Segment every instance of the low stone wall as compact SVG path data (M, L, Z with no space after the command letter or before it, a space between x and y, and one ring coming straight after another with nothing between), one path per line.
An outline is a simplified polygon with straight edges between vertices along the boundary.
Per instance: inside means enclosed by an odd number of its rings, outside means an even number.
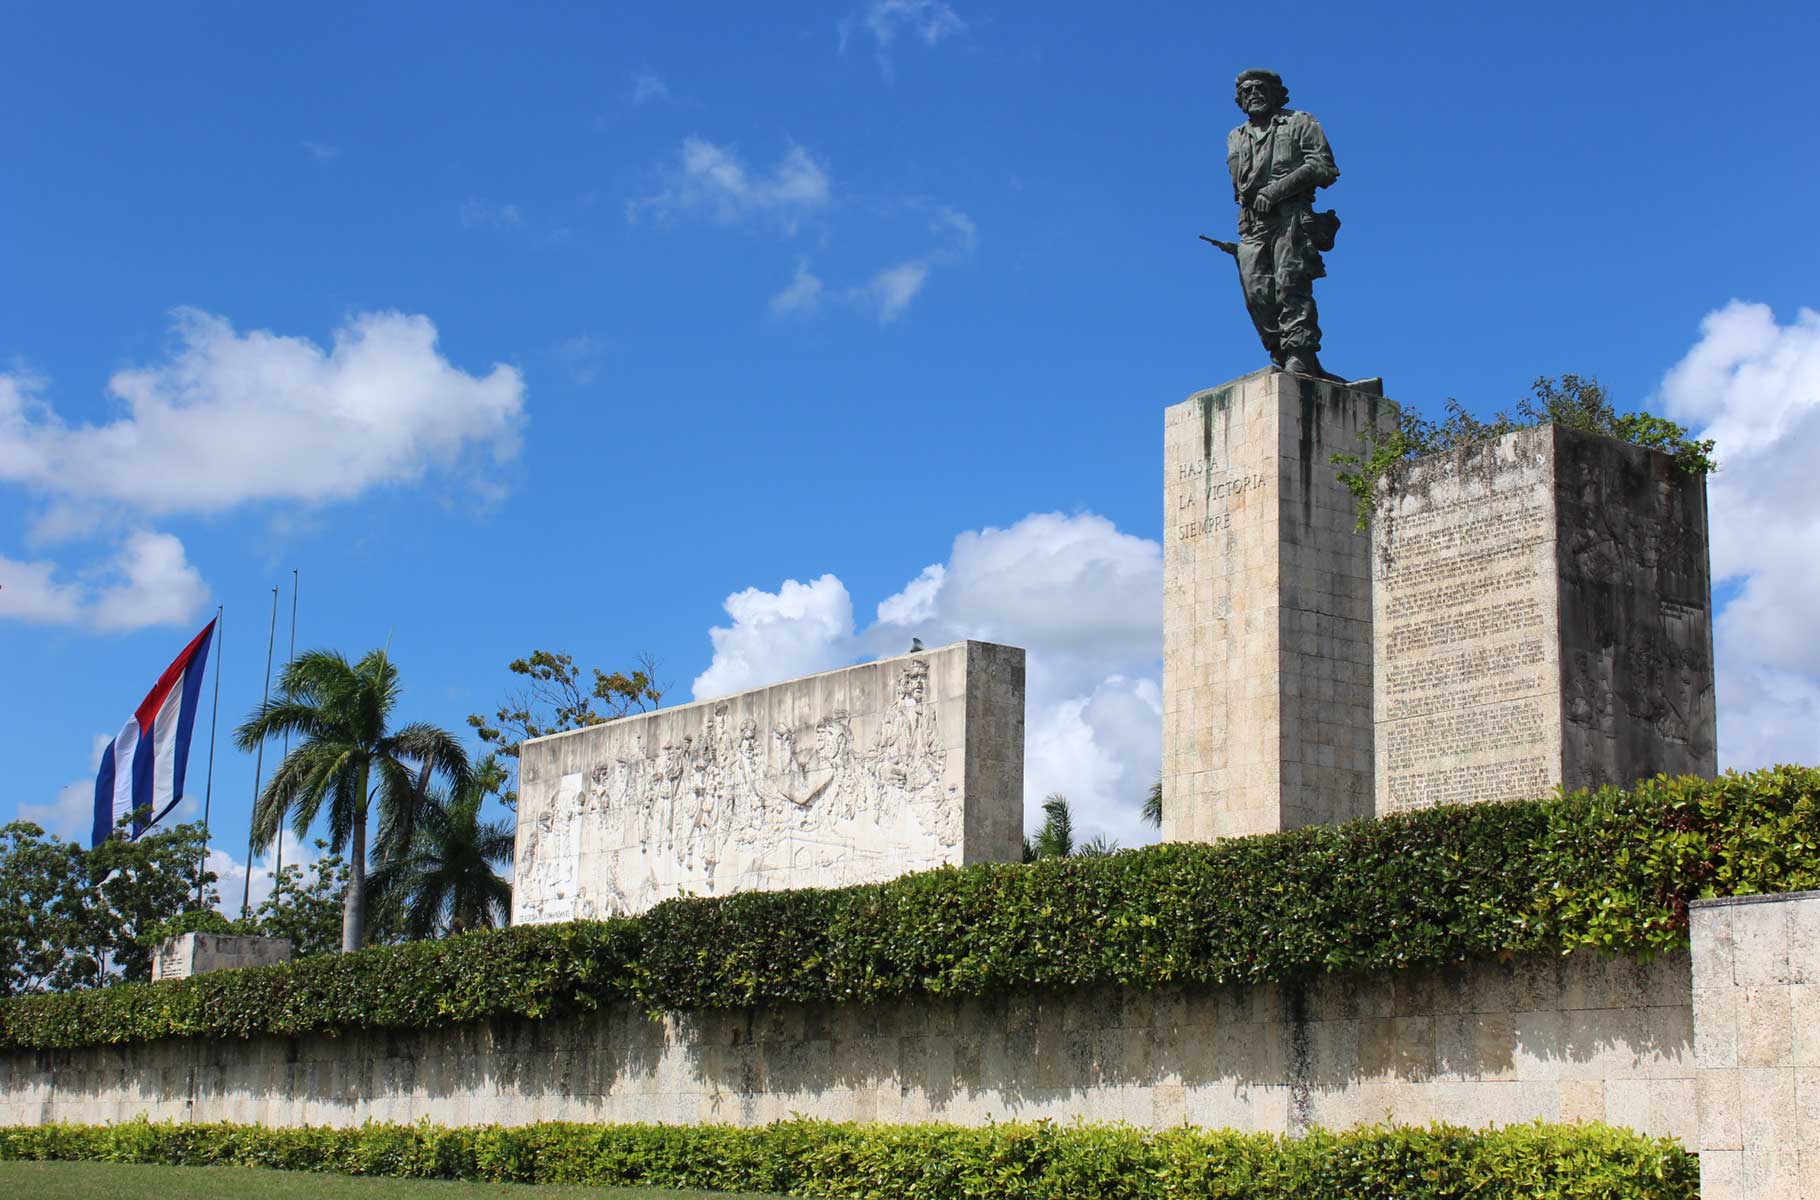
M1820 1195L1820 891L1693 902L1691 913L1692 980L1699 1019L1695 1050L1699 1119L1698 1136L1686 1143L1701 1154L1703 1200L1809 1200Z
M477 1024L425 1032L231 1041L178 1039L136 1046L0 1055L0 1124L119 1121L143 1114L155 1119L344 1125L377 1120L515 1124L543 1120L763 1123L797 1113L834 1119L965 1122L1043 1117L1283 1131L1375 1121L1505 1124L1532 1120L1599 1120L1692 1141L1696 1131L1690 965L1684 954L1648 964L1584 953L1365 977L1326 977L1311 984L1142 991L1108 988L1063 994L680 1014L653 1021L629 1004L579 1018Z

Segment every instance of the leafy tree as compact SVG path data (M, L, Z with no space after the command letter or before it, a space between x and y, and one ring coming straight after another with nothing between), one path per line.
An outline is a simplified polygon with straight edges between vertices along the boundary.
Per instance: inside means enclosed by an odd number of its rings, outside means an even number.
M1359 529L1365 529L1375 506L1377 482L1408 460L1499 437L1516 430L1552 424L1611 437L1670 454L1684 473L1709 473L1718 469L1713 439L1692 439L1684 426L1646 412L1619 413L1596 378L1567 374L1559 378L1539 377L1531 385L1531 395L1518 402L1514 413L1501 409L1489 422L1473 417L1457 399L1447 399L1443 421L1427 421L1407 409L1400 411L1396 428L1388 433L1369 428L1362 433L1360 454L1334 453L1330 462L1342 468L1337 476L1354 495Z
M1142 819L1154 827L1160 829L1163 817L1162 777L1160 771L1146 794L1141 813Z
M369 810L376 799L382 834L408 844L427 801L429 778L440 775L453 790L468 787L472 780L466 752L452 734L430 723L413 723L393 732L389 726L400 692L397 672L384 650L372 651L353 664L336 651L312 650L299 656L283 671L277 696L261 704L235 732L237 746L249 750L265 739L288 733L301 739L279 766L254 807L252 837L257 848L267 848L277 836L280 817L288 813L294 830L303 837L326 803L330 848L347 856L349 872L343 907L341 949L358 949L366 939Z
M584 681L584 673L569 655L536 649L529 657L512 661L507 668L528 681L525 687L509 694L492 718L471 714L467 721L481 740L516 765L522 741L593 725L657 708L664 691L656 679L657 663L650 654L642 655L631 673L592 670L591 686ZM514 776L501 763L498 784L488 790L496 791L507 808L515 808L517 799Z
M481 815L487 792L481 781L497 776L497 756L489 755L476 765L474 781L451 797L434 793L426 804L409 843L383 842L378 846L379 862L372 877L374 908L395 917L405 937L415 939L505 924L510 913L511 884L494 869L513 860L515 832L511 822L483 820Z
M309 879L305 880L305 866L293 863L282 867L275 886L251 915L232 920L214 908L187 911L152 925L141 938L148 955L161 941L190 932L281 938L290 941L296 958L328 953L339 949L348 869L344 859L327 851L327 844L319 839L315 844L320 856L308 867Z
M0 829L0 993L9 995L100 986L120 980L143 980L150 976L148 933L162 921L196 907L196 865L204 846L199 824L153 830L135 841L116 836L93 850L49 835L32 822L15 822ZM215 874L203 873L203 907L213 905Z

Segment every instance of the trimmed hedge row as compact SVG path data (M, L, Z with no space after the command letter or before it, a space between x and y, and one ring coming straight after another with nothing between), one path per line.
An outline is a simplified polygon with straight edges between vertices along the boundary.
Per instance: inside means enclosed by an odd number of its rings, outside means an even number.
M792 1120L763 1127L544 1124L461 1128L374 1124L351 1128L129 1123L109 1126L51 1125L0 1129L0 1159L95 1160L180 1165L237 1165L382 1176L601 1186L635 1185L884 1200L1123 1198L1127 1200L1519 1200L1698 1200L1698 1160L1673 1142L1600 1125L1525 1125L1490 1131L1450 1127L1370 1127L1294 1138L1182 1127L1157 1133L1120 1125L1005 1124L976 1128L936 1125L893 1126Z
M1510 804L1452 807L1211 844L1172 844L1103 857L941 869L879 885L669 901L636 918L514 928L157 983L0 1002L0 1048L59 1048L184 1036L293 1035L361 1028L413 1029L498 1017L542 1017L629 999L652 1009L731 1007L773 1003L866 1001L921 993L954 996L1103 984L1251 983L1328 971L1382 971L1489 955L1596 947L1645 957L1685 945L1687 901L1706 896L1820 888L1820 769L1783 767L1716 779L1659 778L1634 787Z

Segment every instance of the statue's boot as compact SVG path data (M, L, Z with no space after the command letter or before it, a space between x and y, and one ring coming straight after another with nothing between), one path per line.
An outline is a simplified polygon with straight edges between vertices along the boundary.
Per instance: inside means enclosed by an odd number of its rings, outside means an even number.
M1288 353L1282 364L1282 369L1288 372L1319 379L1330 377L1322 367L1315 353L1307 350L1296 350Z

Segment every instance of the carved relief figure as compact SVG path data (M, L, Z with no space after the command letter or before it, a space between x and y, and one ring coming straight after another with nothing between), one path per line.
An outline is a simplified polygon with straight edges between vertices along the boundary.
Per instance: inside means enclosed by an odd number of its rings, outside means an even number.
M780 720L766 733L758 718L722 703L708 713L698 733L671 732L648 756L643 741L618 745L584 773L566 778L546 811L530 816L521 857L520 920L557 920L573 915L627 911L682 892L709 893L755 886L766 876L806 866L839 883L877 877L880 863L898 864L959 843L961 815L957 784L950 786L927 660L915 657L899 667L883 710L865 715L857 737L854 714L840 708L802 729ZM585 824L587 895L576 879Z

